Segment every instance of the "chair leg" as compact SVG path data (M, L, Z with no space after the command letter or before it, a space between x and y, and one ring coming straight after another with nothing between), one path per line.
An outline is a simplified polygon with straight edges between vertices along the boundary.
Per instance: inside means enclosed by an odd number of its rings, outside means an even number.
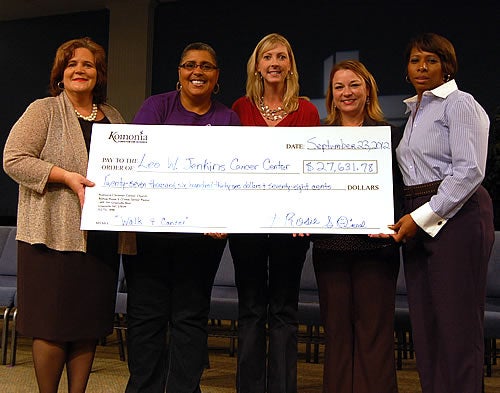
M307 334L306 341L306 362L309 363L311 362L311 345L313 333L313 329L312 325L308 324L307 326L306 324L306 336Z
M396 329L396 354L397 352L396 359L396 366L397 370L401 370L402 368L403 348L404 343L404 339L403 337L405 333L400 329Z
M234 357L235 353L235 346L237 333L236 332L236 322L235 320L231 320L230 323L230 329L231 333L229 351L229 355L232 357Z
M12 327L11 346L11 353L10 366L12 367L14 366L16 361L17 343L17 333L16 329L17 311L17 307L14 311L12 319L13 321Z
M3 326L1 342L1 362L4 366L6 363L7 354L8 336L8 332L10 313L12 309L13 308L7 307L6 307L4 311L3 320Z
M414 359L414 354L413 339L411 327L408 331L408 349L410 357L410 359Z
M319 363L319 349L320 329L320 325L314 325L313 328L313 335L315 339L313 354L314 363Z
M492 364L497 365L497 358L499 357L498 352L497 346L496 339L492 339Z
M119 357L121 361L125 361L126 360L125 358L124 343L122 330L119 326L118 328L115 328L117 336L118 345L119 349Z
M120 314L116 314L115 317L115 328L114 328L116 332L119 350L119 357L121 361L125 361L126 360L125 351L125 347L122 330L124 329L122 325L122 317Z
M409 341L408 334L409 334L405 329L404 331L403 329L401 338L402 338L401 344L402 352L402 356L404 360L407 360L409 356Z
M492 373L492 339L490 338L485 338L484 341L484 350L485 352L484 357L486 368L486 375L487 377L491 377Z

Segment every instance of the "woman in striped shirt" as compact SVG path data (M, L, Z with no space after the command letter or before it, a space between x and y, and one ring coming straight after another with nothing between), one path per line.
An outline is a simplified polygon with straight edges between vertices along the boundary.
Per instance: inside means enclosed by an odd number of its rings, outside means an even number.
M459 90L454 79L457 71L457 61L453 45L445 37L426 32L410 41L406 52L408 80L416 90L415 96L405 100L409 114L403 137L397 149L397 157L405 186L405 214L393 227L395 240L404 242L404 263L417 364L423 393L454 393L459 392L480 393L482 389L483 363L483 321L487 266L494 238L493 211L491 198L481 184L485 174L489 125L488 116L472 95Z

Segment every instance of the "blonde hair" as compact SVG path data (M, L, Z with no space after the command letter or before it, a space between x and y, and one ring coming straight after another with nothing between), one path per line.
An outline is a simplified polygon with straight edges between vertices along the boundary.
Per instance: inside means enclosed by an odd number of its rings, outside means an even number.
M341 113L336 107L334 103L334 97L332 85L333 78L336 72L340 70L350 70L363 79L369 92L365 108L365 115L371 119L377 121L385 121L383 113L378 100L378 88L375 80L373 76L362 63L356 60L347 60L335 64L330 72L329 83L326 96L326 104L327 116L324 122L329 125L341 125L342 123L341 119L342 115Z
M264 93L264 84L261 75L257 71L257 64L261 59L264 53L277 45L281 44L286 47L290 61L291 68L289 73L286 78L285 85L285 93L283 99L283 109L289 113L297 110L299 105L298 101L299 95L299 77L293 52L290 44L286 38L277 33L271 33L262 38L255 48L247 63L246 95L255 105L259 105L259 102Z

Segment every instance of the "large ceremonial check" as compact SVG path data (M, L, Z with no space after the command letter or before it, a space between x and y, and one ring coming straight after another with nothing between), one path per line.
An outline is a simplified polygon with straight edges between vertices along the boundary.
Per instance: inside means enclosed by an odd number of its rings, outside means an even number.
M390 127L278 127L190 126L111 124L95 124L92 134L87 178L94 182L96 186L86 188L81 228L87 230L168 232L283 233L391 233L386 226L393 223L392 167Z

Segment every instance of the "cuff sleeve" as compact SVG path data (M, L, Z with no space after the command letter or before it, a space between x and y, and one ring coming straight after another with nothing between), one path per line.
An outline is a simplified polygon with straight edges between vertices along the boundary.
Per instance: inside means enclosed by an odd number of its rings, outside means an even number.
M433 237L440 231L442 227L446 224L447 220L441 217L435 213L431 208L428 202L423 205L415 210L410 214L413 219L417 224L422 229L432 237Z

